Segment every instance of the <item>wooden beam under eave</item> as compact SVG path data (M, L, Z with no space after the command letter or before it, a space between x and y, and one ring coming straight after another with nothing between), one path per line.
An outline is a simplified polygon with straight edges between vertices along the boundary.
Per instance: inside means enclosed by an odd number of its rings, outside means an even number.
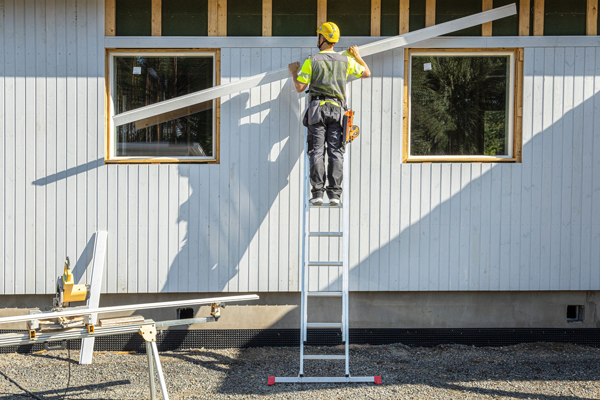
M426 9L425 22L425 26L428 27L435 25L436 9L436 0L426 0Z
M371 0L371 36L381 36L381 0Z
M116 0L105 0L105 36L116 36Z
M262 5L262 36L272 36L272 0L263 0Z
M544 36L544 4L545 6L544 0L534 0L534 19L533 36Z
M529 36L530 32L530 0L520 0L519 11L519 36Z
M327 22L327 0L317 0L317 25L316 29L318 29L323 23Z
M217 13L218 9L217 4L217 0L208 0L208 36L217 36L218 30L218 20Z
M151 21L152 19L151 36L162 36L162 0L152 0Z
M218 22L217 35L220 36L227 36L227 0L217 0L217 18Z
M598 35L598 0L587 0L587 6L586 29L586 35Z
M409 18L410 0L400 0L399 21L399 34L409 33Z
M492 36L492 22L488 22L483 24L482 25L482 36ZM482 0L482 11L487 11L492 9L493 7L493 0Z

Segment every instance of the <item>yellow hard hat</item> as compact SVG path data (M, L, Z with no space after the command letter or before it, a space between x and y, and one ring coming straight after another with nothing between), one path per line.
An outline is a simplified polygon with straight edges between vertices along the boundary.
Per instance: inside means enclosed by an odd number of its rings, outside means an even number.
M334 43L338 43L340 36L340 31L338 27L335 23L331 22L326 22L321 25L317 31L317 33L323 35L325 39L329 42Z

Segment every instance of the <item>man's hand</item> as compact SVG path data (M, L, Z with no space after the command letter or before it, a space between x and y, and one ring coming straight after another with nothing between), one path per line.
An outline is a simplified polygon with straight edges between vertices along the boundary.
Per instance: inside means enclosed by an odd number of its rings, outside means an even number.
M347 48L347 53L355 59L357 63L364 67L365 70L361 76L361 78L367 78L371 76L371 73L369 68L363 59L361 58L358 47L355 45Z
M288 65L288 68L291 73L294 85L295 90L299 93L305 90L308 85L304 83L298 81L298 72L300 68L300 62L293 62Z
M290 63L288 66L289 69L292 74L292 75L297 74L300 67L300 63L298 62L292 62L294 63Z
M362 59L361 58L358 47L355 44L354 46L348 47L347 50L348 54L352 56L354 58L358 60L358 59Z

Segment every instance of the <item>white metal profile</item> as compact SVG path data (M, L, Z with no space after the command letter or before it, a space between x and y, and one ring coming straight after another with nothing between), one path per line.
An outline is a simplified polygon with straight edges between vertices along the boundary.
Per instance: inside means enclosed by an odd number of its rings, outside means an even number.
M113 117L113 126L116 127L180 109L266 84L288 78L289 74L288 67L260 74L239 81L217 86L190 94L150 105L119 114ZM424 40L430 39L460 30L517 14L516 5L512 4L458 19L405 34L381 40L359 47L362 56L368 56L389 50L408 46Z
M22 315L0 318L0 324L11 323L24 322L32 320L39 320L54 319L60 317L85 316L87 315L111 313L116 312L133 311L145 309L153 309L184 306L204 304L221 303L244 301L258 300L260 296L252 294L253 295L246 295L184 300L126 305L85 309L76 309L64 311L43 313L39 314Z
M96 233L93 257L92 268L90 283L90 297L87 303L87 308L98 308L100 304L100 294L105 262L105 258L107 251L107 245L108 231L98 231ZM79 364L92 364L93 352L95 337L83 338L81 347ZM90 323L94 325L97 323L97 314L92 314Z

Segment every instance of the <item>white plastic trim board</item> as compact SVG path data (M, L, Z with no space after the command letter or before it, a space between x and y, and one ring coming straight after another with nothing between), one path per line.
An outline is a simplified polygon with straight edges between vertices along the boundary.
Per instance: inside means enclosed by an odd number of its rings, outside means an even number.
M90 308L98 308L100 299L101 290L107 246L108 231L98 231L96 233L91 274L90 285L90 297L87 302L87 306ZM93 336L82 340L79 364L92 364L93 350L95 339ZM95 325L97 321L97 314L91 314L91 323Z
M33 320L39 320L52 319L60 317L68 317L110 313L115 312L133 311L145 309L153 309L215 303L237 302L255 300L259 299L259 295L243 295L239 296L219 297L212 298L183 300L166 302L147 303L86 309L78 309L48 313L23 315L0 318L0 324L22 322Z
M288 78L289 74L288 68L280 69L260 74L241 80L207 89L173 99L157 103L113 116L113 125L116 127L157 115L162 114L235 93L262 85ZM405 34L363 45L359 48L362 56L367 56L389 50L408 46L424 40L431 39L446 34L516 14L516 5L512 4L465 17Z

